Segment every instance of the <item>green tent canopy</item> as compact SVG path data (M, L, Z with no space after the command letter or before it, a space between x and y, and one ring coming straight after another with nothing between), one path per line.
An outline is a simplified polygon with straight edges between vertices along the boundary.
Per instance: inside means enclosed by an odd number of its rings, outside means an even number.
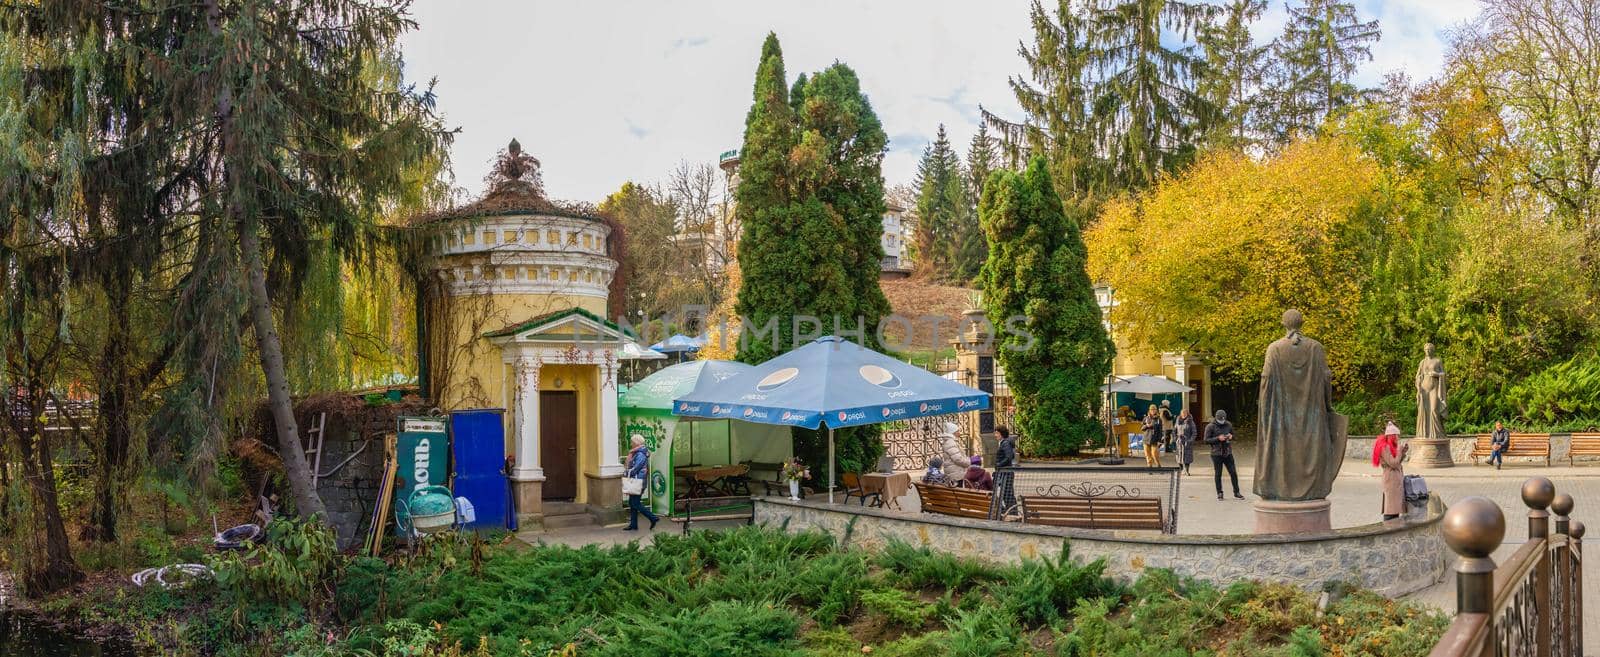
M671 409L675 399L684 396L702 386L709 386L752 367L738 362L714 360L698 360L665 367L630 386L618 397L620 454L627 455L633 435L642 436L651 453L646 500L656 512L670 513L682 483L674 473L678 467L723 465L743 462L780 463L792 457L792 436L789 427L749 423L737 420L698 420L674 416Z

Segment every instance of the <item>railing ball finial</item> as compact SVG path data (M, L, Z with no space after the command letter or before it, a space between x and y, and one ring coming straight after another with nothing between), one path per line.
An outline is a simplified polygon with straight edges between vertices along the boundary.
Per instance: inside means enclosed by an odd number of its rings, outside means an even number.
M1550 506L1556 495L1555 486L1547 477L1533 477L1525 481L1521 488L1521 497L1525 504L1532 510L1543 511Z
M1504 538L1506 529L1505 517L1498 504L1483 497L1473 496L1464 499L1449 508L1442 521L1441 532L1446 543L1460 557L1455 566L1457 585L1457 613L1487 613L1493 605L1493 576L1496 565L1489 557L1500 545Z
M1497 504L1483 497L1470 496L1450 507L1443 518L1442 531L1444 539L1454 552L1467 559L1484 559L1493 553L1503 541L1506 529L1505 517Z
M1585 525L1580 521L1574 521L1571 523L1570 536L1577 541L1581 542L1586 529Z
M1569 516L1576 503L1570 494L1562 493L1556 495L1551 503L1550 508L1557 516Z

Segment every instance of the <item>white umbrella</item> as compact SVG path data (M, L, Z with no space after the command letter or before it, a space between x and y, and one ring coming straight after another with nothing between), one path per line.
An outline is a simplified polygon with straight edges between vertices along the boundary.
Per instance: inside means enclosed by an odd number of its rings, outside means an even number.
M618 354L618 358L622 360L652 360L669 358L666 354L651 349L647 349L631 341L625 343Z
M1189 392L1192 388L1162 376L1146 375L1137 375L1130 377L1117 377L1117 380L1108 386L1101 386L1101 392L1118 393L1149 394L1175 394Z

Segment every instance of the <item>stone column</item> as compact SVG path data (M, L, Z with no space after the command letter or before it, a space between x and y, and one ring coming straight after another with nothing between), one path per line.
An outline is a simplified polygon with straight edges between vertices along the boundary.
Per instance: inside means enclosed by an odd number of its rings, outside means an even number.
M513 362L515 379L514 386L514 449L515 465L511 474L515 492L518 515L524 519L537 519L542 517L542 483L545 478L540 462L539 439L539 392L540 363L534 356L520 355Z
M587 501L591 511L603 524L621 518L617 513L624 503L621 491L621 479L625 470L619 459L617 397L616 371L613 358L606 358L597 364L595 393L598 397L598 432L597 469L595 473L584 472L587 489ZM650 497L646 496L645 500L648 505Z
M598 366L600 384L597 388L600 399L599 438L601 442L599 452L599 474L603 477L619 477L625 472L619 456L619 432L617 367L614 358L607 357L607 361Z

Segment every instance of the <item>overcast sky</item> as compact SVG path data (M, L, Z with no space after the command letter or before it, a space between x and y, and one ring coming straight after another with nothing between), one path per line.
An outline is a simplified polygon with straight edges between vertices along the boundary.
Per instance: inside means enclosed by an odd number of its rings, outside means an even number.
M713 162L720 152L739 147L761 41L769 30L780 37L789 78L841 61L854 67L891 140L883 172L887 184L910 183L920 153L942 121L962 151L977 126L979 104L1006 117L1020 116L1005 80L1023 70L1017 43L1029 38L1026 0L823 0L819 2L619 0L417 0L412 9L421 29L404 37L407 77L420 82L436 77L439 104L448 124L461 129L452 151L457 185L476 197L494 153L514 137L542 161L545 186L551 197L596 202L626 181L657 182L679 161ZM1379 18L1384 35L1358 79L1372 85L1397 69L1420 81L1439 71L1450 28L1478 14L1473 0L1356 0L1365 16ZM1280 32L1286 13L1282 0L1273 0L1268 15L1254 26L1255 38L1264 43Z

